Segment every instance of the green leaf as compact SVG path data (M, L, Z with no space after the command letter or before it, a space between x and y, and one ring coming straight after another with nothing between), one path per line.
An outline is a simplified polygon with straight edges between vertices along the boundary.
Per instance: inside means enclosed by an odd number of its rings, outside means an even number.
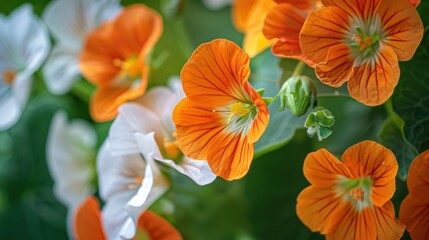
M287 143L294 135L296 129L304 127L305 116L299 117L294 116L290 111L279 112L280 104L278 100L269 105L270 119L269 124L264 134L261 138L255 145L255 158L265 153L278 148ZM280 80L282 74L282 70L279 66L279 59L271 54L270 50L267 50L251 60L251 66L252 72L250 78L250 80L254 88L266 88L265 96L271 97L277 95L281 87Z

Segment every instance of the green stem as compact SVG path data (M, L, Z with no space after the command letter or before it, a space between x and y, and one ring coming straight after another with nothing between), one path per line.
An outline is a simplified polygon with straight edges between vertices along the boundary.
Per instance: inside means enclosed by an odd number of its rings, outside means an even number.
M90 100L94 89L94 87L86 81L82 79L81 79L73 85L71 92L71 93L79 98L83 101L87 103L89 103Z
M292 76L296 76L301 75L301 73L303 70L306 64L302 61L299 61L296 66L293 72Z

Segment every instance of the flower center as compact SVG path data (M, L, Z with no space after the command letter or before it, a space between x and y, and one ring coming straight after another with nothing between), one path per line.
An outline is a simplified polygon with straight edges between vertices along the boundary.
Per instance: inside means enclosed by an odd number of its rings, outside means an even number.
M370 196L372 184L372 181L370 177L366 177L355 179L349 179L342 176L341 175L337 190L338 190L339 195L343 196L343 200L351 203L359 213L363 209L367 207L371 207L372 205Z
M176 140L177 136L176 132L174 132L171 134L171 138L169 138L165 137L163 140L164 150L165 148L165 154L167 158L175 160L176 159L181 155L181 152L179 148L178 147Z
M130 57L131 58L127 58L125 61L118 59L114 59L113 64L121 69L120 73L121 77L129 77L127 78L134 79L140 77L142 70L142 64L139 62L137 57Z
M236 102L232 104L230 108L230 114L227 121L227 123L228 125L232 118L232 117L236 115L237 116L242 117L249 113L249 107L244 104L241 102Z
M5 69L2 73L2 78L6 84L11 85L12 85L13 82L15 78L16 74L16 72L10 69Z
M128 184L128 188L131 189L135 188L141 185L142 181L143 181L143 177L139 176L135 178L133 183Z

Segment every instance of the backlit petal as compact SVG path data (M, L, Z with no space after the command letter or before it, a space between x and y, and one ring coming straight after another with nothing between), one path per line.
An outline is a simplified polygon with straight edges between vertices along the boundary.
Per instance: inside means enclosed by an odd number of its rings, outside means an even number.
M254 6L257 0L235 0L234 2L233 0L232 14L232 18L234 25L239 32L244 32L246 29L247 23L251 10Z
M75 235L78 240L92 240L97 239L101 240L106 239L104 232L102 228L101 220L100 207L98 202L95 197L89 197L84 201L76 211L74 222L75 230Z
M347 149L343 154L342 161L350 171L351 175L351 178L371 177L372 181L371 196L371 201L373 205L380 207L390 200L395 191L395 179L398 168L398 165L394 154L390 150L375 142L371 141L363 141Z
M353 68L349 78L348 89L351 96L363 104L370 106L374 106L379 105L387 101L387 100L392 94L396 85L397 85L399 79L400 71L396 54L390 46L384 46L377 55L375 63L365 63L359 66Z

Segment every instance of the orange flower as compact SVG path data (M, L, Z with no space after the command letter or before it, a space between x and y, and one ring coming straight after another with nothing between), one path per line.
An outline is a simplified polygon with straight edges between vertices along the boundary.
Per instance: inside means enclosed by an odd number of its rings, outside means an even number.
M334 87L339 87L348 80L348 88L351 96L364 104L372 106L382 104L391 96L399 79L400 72L398 61L407 61L412 57L422 38L423 32L423 25L415 8L407 0L321 0L325 7L310 13L300 33L300 42L303 53L312 61L317 64L316 69L316 74L322 82Z
M233 2L232 15L233 22L238 31L244 32L243 47L246 52L252 57L256 56L258 54L273 44L273 41L266 39L262 32L263 25L266 17L269 11L275 6L275 2L272 0L236 0Z
M418 240L423 240L428 238L429 234L429 195L427 194L429 191L429 149L419 155L412 163L409 172L407 183L409 194L404 200L401 205L399 215L400 220L406 225L408 231L413 239Z
M98 201L95 197L88 197L76 211L74 222L75 237L76 236L78 240L102 240L107 239L102 227L100 208ZM146 211L140 216L138 224L138 231L136 236L139 240L139 236L144 237L141 239L173 240L181 240L182 238L179 232L165 220L154 213L150 211ZM144 236L150 237L145 239Z
M353 146L346 150L341 161L337 159L325 149L310 153L305 160L303 169L305 177L313 185L303 190L298 197L296 206L297 214L301 221L313 231L318 231L322 234L326 234L328 239L398 239L402 236L405 226L396 219L392 202L390 200L395 191L395 178L398 167L394 154L389 150L376 142L364 141Z
M84 76L90 81L97 86L97 88L90 102L90 111L92 118L98 121L105 121L113 119L117 114L117 109L122 103L142 96L146 89L147 83L147 67L145 62L148 55L162 33L163 25L161 16L153 10L143 5L133 5L124 9L117 17L117 18L102 25L89 34L85 42L80 58L80 67Z
M248 80L250 74L249 61L249 56L235 44L225 39L219 39L202 45L195 51L182 70L181 75L184 90L187 97L178 104L173 113L173 118L177 131L177 144L185 155L194 159L207 159L212 171L217 175L229 180L238 179L246 174L250 166L254 151L254 144L261 136L267 127L269 119L268 108L261 96L253 89Z
M270 40L273 39L276 41L272 48L272 53L280 57L293 58L305 61L310 66L314 67L315 64L306 57L302 52L299 42L299 34L301 30L309 11L321 7L321 3L320 0L274 0L279 4L270 10L267 16L262 30L265 37Z

